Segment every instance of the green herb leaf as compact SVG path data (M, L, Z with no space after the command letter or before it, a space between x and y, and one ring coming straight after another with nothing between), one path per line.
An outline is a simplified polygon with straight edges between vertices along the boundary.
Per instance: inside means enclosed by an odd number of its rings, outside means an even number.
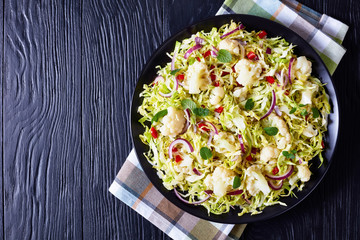
M161 118L168 114L168 110L167 109L157 112L151 120L151 123L156 122Z
M283 156L285 156L287 158L294 159L295 157L295 155L294 155L296 152L296 150L294 154L293 151L295 150L292 150L290 154L288 151L284 151L282 152Z
M210 149L206 147L202 147L200 150L200 156L205 160L206 160L212 157L212 153Z
M291 109L289 113L292 114L296 111L296 108L295 107Z
M312 108L313 118L318 118L320 115L319 110L316 108L314 107Z
M289 151L294 154L296 154L296 152L298 151L294 150Z
M252 98L251 98L247 100L245 104L245 109L248 110L252 110L254 106L254 102Z
M304 109L301 113L302 116L306 116L308 113L306 109Z
M232 58L232 56L230 52L224 49L220 49L218 52L217 59L221 62L226 63L231 62Z
M187 108L191 110L192 112L196 107L197 109L197 107L196 103L189 99L183 99L181 102L181 104L183 108L183 109L187 109Z
M210 112L209 109L203 108L194 108L193 111L194 114L198 116L208 116Z
M301 104L300 103L299 107L303 107L307 105Z
M239 187L240 187L241 183L241 181L239 177L240 176L235 176L233 182L233 189L235 189Z
M267 134L270 136L275 136L278 132L278 128L274 127L265 127L264 130L266 133Z
M169 73L172 75L174 75L182 69L174 69L176 70L173 70Z
M195 60L195 58L194 57L190 57L188 61L189 65L190 65L194 64Z

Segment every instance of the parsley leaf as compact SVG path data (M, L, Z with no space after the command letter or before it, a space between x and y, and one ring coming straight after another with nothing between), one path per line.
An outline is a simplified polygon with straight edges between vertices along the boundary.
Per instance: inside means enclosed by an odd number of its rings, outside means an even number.
M301 104L300 103L299 107L303 107L307 105Z
M239 177L240 176L235 176L233 182L233 189L235 189L239 187L240 187L241 183L241 181Z
M254 102L252 98L251 98L247 100L245 104L245 109L248 110L252 110L254 106Z
M306 109L304 109L301 113L302 116L306 116L308 113Z
M151 123L156 122L161 118L168 114L168 110L167 109L157 112L151 120Z
M232 58L232 56L230 52L224 49L220 49L218 52L217 59L221 62L226 63L231 62Z
M296 108L295 107L291 109L289 113L292 114L296 111Z
M292 150L290 154L288 151L284 151L282 152L283 156L285 156L287 158L294 159L295 157L295 155L293 155L297 152L294 150Z
M205 160L206 160L212 157L212 153L210 149L206 147L202 147L200 150L200 156Z
M185 109L190 109L192 112L196 107L197 109L197 107L196 103L189 99L183 99L181 102L181 104L184 110Z
M193 111L194 114L198 116L208 116L210 112L209 109L203 108L194 108Z
M264 129L265 133L269 135L270 136L275 136L278 132L278 128L274 127L265 127Z
M172 75L174 75L182 69L174 69L176 70L173 70L169 73Z
M313 107L312 110L313 114L313 118L318 118L320 115L319 110L317 108Z

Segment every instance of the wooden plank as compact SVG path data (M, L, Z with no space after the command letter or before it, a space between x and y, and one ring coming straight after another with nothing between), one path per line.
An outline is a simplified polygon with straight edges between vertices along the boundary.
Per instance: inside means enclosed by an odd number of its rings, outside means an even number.
M5 66L3 91L4 145L4 226L5 238L16 239L80 239L82 235L81 174L81 50L81 9L80 2L67 0L54 2L5 0Z
M3 89L3 73L4 51L4 43L3 24L3 20L4 12L3 1L1 1L0 4L0 54L1 58L0 63L0 85L2 89L1 88L0 95L0 104L1 108L0 113L0 124L1 122L0 131L0 139L1 143L0 156L0 171L1 175L0 182L0 210L1 208L0 215L0 227L1 225L0 234L0 239L4 239L3 232L4 227L3 220L3 215L4 211L3 204L3 141L3 116L2 112L3 102L3 93L2 95Z
M150 236L154 239L161 239L165 235L108 192L109 187L132 147L129 124L129 115L130 103L137 78L145 61L161 42L162 38L162 20L161 1L84 1L83 14L83 48L82 53L83 67L82 76L84 89L83 100L83 174L87 177L83 179L84 239L146 239Z

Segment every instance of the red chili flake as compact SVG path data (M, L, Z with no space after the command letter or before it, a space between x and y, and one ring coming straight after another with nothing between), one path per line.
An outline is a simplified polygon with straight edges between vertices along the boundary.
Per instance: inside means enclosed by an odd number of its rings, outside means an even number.
M209 130L210 132L210 129L206 127L208 126L204 123L200 123L199 125L198 123L198 127L203 130L208 132Z
M326 148L325 147L325 145L323 139L321 143L322 149Z
M231 74L228 72L222 72L221 77Z
M216 82L215 81L213 85L216 87L217 87L221 84L217 81Z
M173 147L172 150L172 152L177 152L179 150L175 147Z
M243 85L237 82L236 81L236 85L239 87L245 87Z
M272 76L266 76L267 83L268 81L271 85L272 84L276 81L275 80Z
M235 64L232 68L232 71L235 72L236 72L235 68Z
M278 167L275 167L272 171L273 175L276 175L279 171Z
M150 132L153 138L156 139L158 136L158 134L155 128L153 127L151 127Z
M267 36L267 33L266 32L262 30L263 31L260 31L258 35L260 39L261 37L261 39Z
M253 159L251 155L251 154L247 156L246 159L248 161L252 161Z
M251 151L252 154L256 154L258 150L257 148L252 148Z
M219 107L214 110L214 111L220 114L223 112L223 107L221 106Z
M213 66L212 64L210 67L211 70L215 68L214 64Z
M210 75L212 81L215 81L216 79L216 75L212 73Z
M248 59L252 60L253 59L257 56L256 55L254 52L250 51L247 55Z
M176 155L175 158L175 162L177 163L183 160L183 159L180 155Z
M176 79L182 81L180 80L184 80L184 74L180 74L176 76Z
M288 91L287 89L284 94L288 96L290 93L289 89Z
M205 105L201 105L202 108L205 108Z
M307 121L309 116L311 115L309 114L305 116L305 120Z
M205 58L211 55L211 51L209 50L203 54L204 59Z
M201 61L200 57L196 57L197 61L200 62L201 62Z

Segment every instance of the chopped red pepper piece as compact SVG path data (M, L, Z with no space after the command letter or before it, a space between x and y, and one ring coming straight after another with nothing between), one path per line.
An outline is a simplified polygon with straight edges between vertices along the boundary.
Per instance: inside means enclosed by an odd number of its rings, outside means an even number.
M175 162L177 163L183 160L183 159L180 155L176 155L175 158Z
M173 147L172 150L172 152L177 152L179 150L175 147Z
M215 81L216 79L216 75L212 73L210 75L212 81Z
M271 85L272 84L276 81L275 80L272 76L266 76L267 83L268 81Z
M179 80L184 80L184 74L180 74L176 76L176 79Z
M196 57L197 61L200 62L201 61L200 57Z
M220 114L223 112L223 107L221 106L219 107L214 110L214 111Z
M216 87L217 87L221 84L217 81L216 82L215 81L213 85Z
M307 121L310 114L309 114L305 116L305 120Z
M273 175L276 175L279 171L278 167L275 167L272 171Z
M207 132L211 130L210 129L206 127L208 126L204 123L200 123L199 125L198 123L198 127L202 130L207 131Z
M228 72L222 72L221 77L231 74Z
M290 94L289 90L286 90L284 94L288 96Z
M252 154L256 154L256 153L258 149L256 148L252 148L251 151Z
M246 159L248 161L252 161L253 159L251 155L251 154L247 156Z
M321 145L324 150L325 146L325 145L323 140L322 139Z
M151 127L150 132L153 138L156 139L158 136L158 134L155 128L153 127Z
M250 51L247 55L248 59L251 60L255 58L256 56L256 54L254 52Z
M236 72L235 68L235 64L232 68L232 71L235 72Z
M263 31L260 31L258 35L260 39L261 37L261 39L267 36L267 33L266 32L262 30Z
M211 55L211 51L209 50L203 54L204 59L205 58Z
M212 64L210 67L211 70L215 68L214 64L213 66Z

